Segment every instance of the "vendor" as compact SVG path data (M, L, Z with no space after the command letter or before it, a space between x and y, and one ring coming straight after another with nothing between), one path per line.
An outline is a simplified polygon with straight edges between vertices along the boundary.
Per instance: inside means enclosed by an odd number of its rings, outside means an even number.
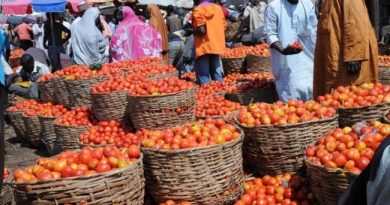
M39 62L34 60L32 56L28 54L24 54L19 61L21 65L15 73L7 77L7 86L9 94L15 94L25 98L39 99L39 93L37 83L38 78L45 74L51 73L50 69L45 65ZM28 85L20 85L22 84L15 81L20 77L23 82L28 81L31 83L27 86Z

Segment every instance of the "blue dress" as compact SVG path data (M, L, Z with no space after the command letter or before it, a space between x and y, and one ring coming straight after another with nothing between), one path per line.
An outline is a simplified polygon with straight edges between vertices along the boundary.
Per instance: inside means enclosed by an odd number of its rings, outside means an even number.
M292 4L285 0L274 0L267 8L265 14L265 21L264 32L267 37L267 41L270 45L279 40L284 48L298 40L304 49L301 53L294 55L283 55L275 49L271 48L272 64L272 71L275 78L276 87L280 100L285 101L292 99L304 100L305 101L311 99L313 95L313 67L316 38L317 19L314 6L311 0L299 0L299 4Z

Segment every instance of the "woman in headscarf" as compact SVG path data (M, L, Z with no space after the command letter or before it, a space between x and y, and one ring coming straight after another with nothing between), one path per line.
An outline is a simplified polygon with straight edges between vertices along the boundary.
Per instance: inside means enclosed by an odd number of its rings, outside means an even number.
M163 59L167 62L169 62L168 43L168 31L167 26L161 14L160 10L156 4L149 4L147 7L148 11L150 15L150 25L158 31L159 31L160 34L162 38L162 39Z
M80 65L100 64L107 63L109 59L105 54L105 50L109 44L108 40L104 37L101 31L99 30L97 25L100 24L100 13L98 9L93 7L88 9L83 16L79 22L71 26L72 42L72 48L74 56L74 62Z
M145 23L141 21L135 13L131 8L126 6L122 10L117 12L122 12L123 19L118 25L110 43L111 55L114 61L117 61L137 59L141 57L161 57L162 47L162 41L159 32L152 27Z

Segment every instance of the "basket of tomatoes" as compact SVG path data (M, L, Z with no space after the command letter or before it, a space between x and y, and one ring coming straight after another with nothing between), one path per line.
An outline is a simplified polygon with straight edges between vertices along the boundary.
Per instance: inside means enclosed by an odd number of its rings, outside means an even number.
M56 98L54 80L52 79L56 76L53 74L46 74L39 78L37 82L40 96L40 99L44 102L49 102L56 103L57 99Z
M37 115L39 120L41 131L41 139L45 146L50 156L56 154L55 145L56 135L54 127L54 121L65 114L68 110L62 105L51 105L49 106L44 108L37 112Z
M209 118L222 118L226 120L229 120L234 113L240 109L241 105L238 103L232 102L227 100L223 97L218 95L214 95L210 96L206 99L202 101L198 101L198 102L195 109L195 115L197 120L199 120Z
M390 109L390 85L383 85L379 83L374 84L372 83L365 83L359 86L345 86L347 87L340 86L337 88L330 94L323 96L318 97L317 101L326 106L331 106L337 108L339 116L339 123L341 127L350 126L358 122L363 121L370 121L379 120L383 118L383 113Z
M44 147L44 145L41 139L41 128L37 114L37 112L39 108L37 106L37 109L28 109L24 111L23 116L24 126L26 130L26 133L28 140L33 146L38 147ZM40 104L38 104L38 106L43 106Z
M182 201L187 201L193 204L231 204L241 195L243 190L244 176L242 162L242 148L243 134L241 130L233 125L226 122L222 119L209 119L203 121L199 121L168 129L155 131L147 130L143 130L135 133L143 137L141 150L144 155L144 160L145 176L147 180L147 189L156 203L160 203L167 200Z
M221 58L224 71L225 75L235 73L243 73L245 65L246 49L243 45L239 47L233 48L232 49L228 48L226 49L224 54L221 55Z
M266 72L270 72L272 67L271 62L271 60L269 48L267 44L262 44L251 47L250 48L246 57L246 68L245 73L253 73Z
M243 105L248 105L252 103L259 102L265 102L270 103L277 102L278 98L276 90L275 85L271 80L267 79L257 79L252 81L239 83L229 87L226 94L225 93L225 98L231 101L239 103Z
M15 198L17 204L35 204L39 205L54 204L125 204L143 205L144 201L144 189L145 183L143 171L142 156L139 147L134 145L128 148L121 149L111 146L96 148L85 147L81 150L75 151L65 151L51 158L39 158L35 165L25 168L19 168L14 171L15 180L11 183L14 188Z
M378 76L379 78L379 82L383 84L390 85L390 56L379 56L379 62L378 60L379 66L379 72Z
M0 194L0 204L5 205L12 205L14 201L12 186L11 187L10 183L12 180L12 176L11 178L10 171L6 168L4 168L3 173L3 186L1 187Z
M105 121L114 120L125 124L129 124L131 120L127 113L128 102L127 101L127 93L129 88L134 87L134 84L138 84L146 80L145 78L137 76L129 75L124 76L114 76L100 83L95 84L91 89L91 94L92 104L91 109L98 121Z
M83 107L81 108L76 108L72 110L67 112L59 118L54 121L54 127L56 135L56 139L54 143L54 150L60 152L65 150L80 149L79 139L79 135L89 129L88 128L92 126L93 119L91 119L91 115L88 108Z
M316 144L308 146L306 150L306 160L307 172L313 192L321 205L327 205L336 204L343 193L348 187L366 167L371 160L376 150L385 137L389 134L390 124L382 124L376 120L368 125L364 123L359 123L351 127L337 128L328 132L327 134L317 140Z
M295 172L302 166L304 158L304 151L306 146L315 142L317 136L326 132L331 129L338 127L336 110L333 108L324 107L313 101L309 101L305 102L292 100L286 103L278 102L273 104L259 103L252 104L247 107L242 108L236 117L236 121L245 132L245 139L243 151L245 159L249 166L261 174L280 174L286 172Z
M202 101L207 100L210 96L214 96L216 95L224 97L227 89L229 88L229 84L228 84L224 82L214 81L212 81L208 83L200 86L197 90L196 94L196 98L198 101Z
M24 50L22 49L14 49L16 50L12 50L10 54L9 64L11 68L13 68L19 66L20 66L20 60L23 54L24 54Z
M130 117L135 129L162 129L190 122L195 121L196 86L190 82L178 79L177 77L170 77L142 82L129 89L127 97L128 101L128 108Z

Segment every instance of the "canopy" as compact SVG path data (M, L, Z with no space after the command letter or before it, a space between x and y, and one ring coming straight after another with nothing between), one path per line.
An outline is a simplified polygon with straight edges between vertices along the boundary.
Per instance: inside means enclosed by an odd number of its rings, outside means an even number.
M4 14L25 14L32 13L31 6L31 0L14 0L12 1L2 1L5 2L1 4L2 6L2 10Z
M82 1L83 0L15 0L11 1L4 1L6 2L1 4L3 11L4 14L31 14L33 9L36 12L63 12L65 9L66 4L70 4L74 12L78 12L78 8L77 7L78 3Z
M68 2L67 0L32 0L32 6L34 11L39 12L63 12L65 9L65 7Z

